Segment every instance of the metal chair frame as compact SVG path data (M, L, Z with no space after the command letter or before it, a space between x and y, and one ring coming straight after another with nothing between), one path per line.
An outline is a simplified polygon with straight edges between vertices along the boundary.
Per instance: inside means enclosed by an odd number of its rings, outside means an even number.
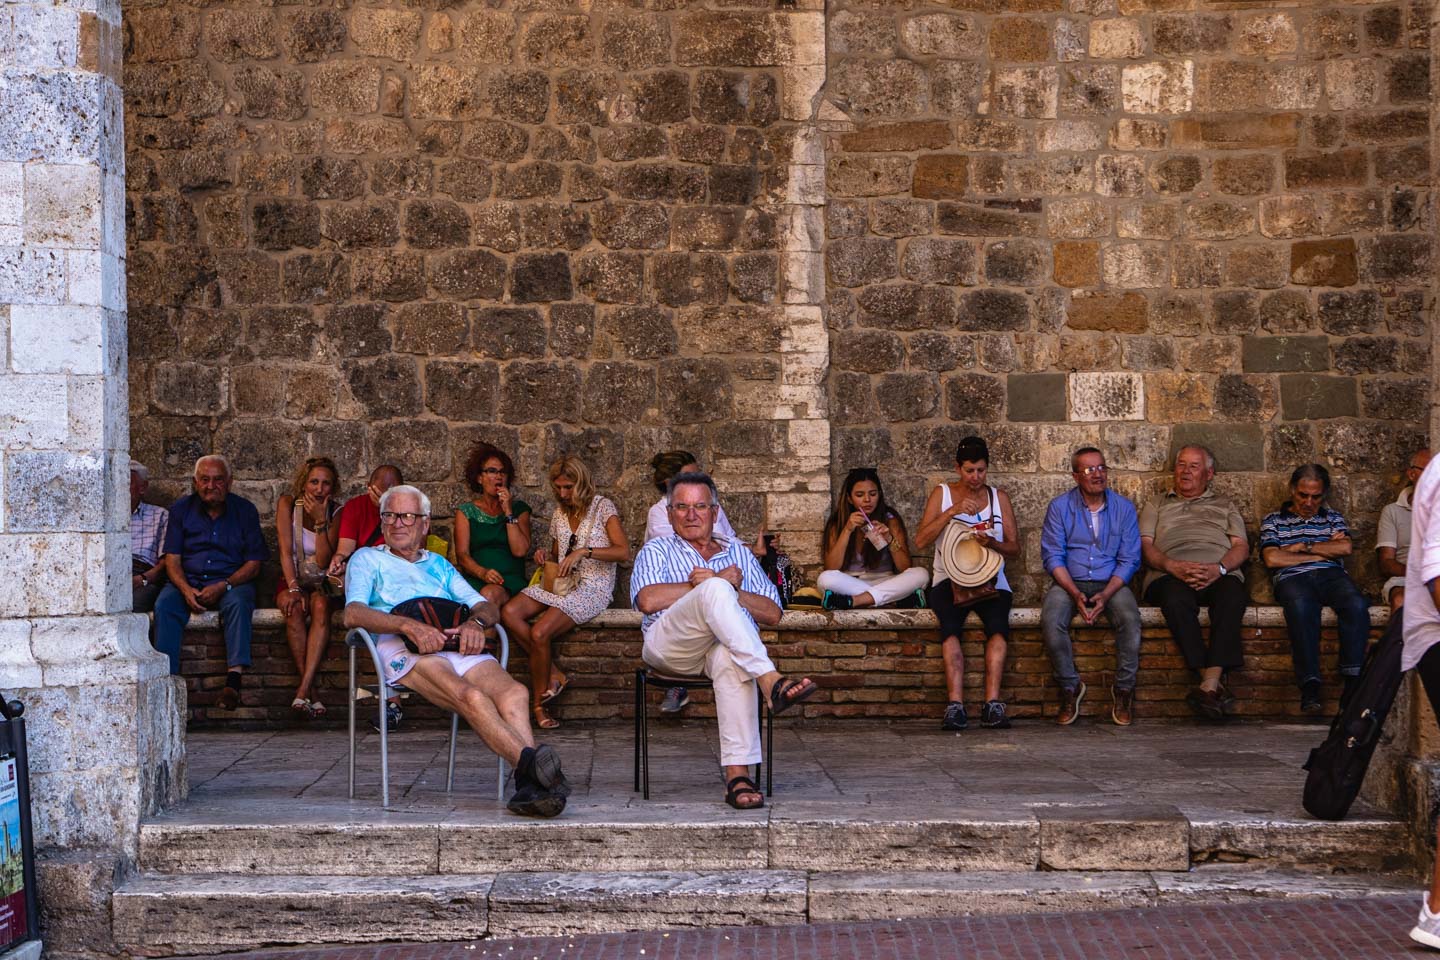
M661 687L684 686L688 688L713 689L713 681L707 676L662 674L647 666L636 668L635 676L634 733L634 792L642 792L645 800L650 800L648 753L648 710L646 694L647 686ZM766 797L772 796L773 787L773 718L768 714L764 700L757 689L757 720L762 727L764 747L760 763L756 764L755 781L759 782L763 769Z
M390 698L410 691L402 684L390 684L385 681L380 657L373 636L362 627L348 630L345 641L349 651L348 731L349 745L349 799L355 798L357 705L361 689L372 693L377 697L382 779L382 808L390 808L388 731L386 708ZM362 646L369 652L377 680L374 687L357 685L357 652ZM447 768L446 793L453 791L454 773L459 722L459 715L452 711ZM498 661L502 669L507 669L509 650L508 635L498 623L495 627L499 643ZM506 775L506 762L497 756L497 800L503 800Z

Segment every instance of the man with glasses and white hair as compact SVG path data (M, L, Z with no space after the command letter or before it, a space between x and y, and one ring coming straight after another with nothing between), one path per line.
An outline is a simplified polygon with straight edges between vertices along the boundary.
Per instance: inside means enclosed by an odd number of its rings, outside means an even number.
M1234 699L1223 683L1225 671L1243 666L1241 627L1248 598L1242 568L1250 553L1243 519L1233 502L1212 492L1211 483L1215 474L1215 456L1206 446L1186 445L1175 453L1173 490L1145 504L1139 522L1143 558L1148 568L1144 591L1145 599L1161 608L1168 627L1189 668L1199 674L1199 684L1188 693L1187 702L1200 717L1221 722L1234 712ZM1211 621L1208 643L1201 633L1197 612L1201 603L1207 604Z
M664 674L706 675L712 680L720 738L720 757L727 789L726 802L737 810L763 807L764 797L750 776L749 766L763 759L757 719L756 683L773 713L780 713L816 692L811 679L786 679L779 674L766 651L756 623L774 626L782 617L778 593L749 548L739 541L714 535L718 498L715 484L707 474L692 472L675 475L667 487L668 514L674 533L647 541L636 557L631 579L631 604L642 612L643 660Z
M1076 486L1049 503L1042 528L1041 545L1043 564L1054 580L1042 604L1042 631L1056 679L1060 702L1056 723L1068 726L1078 717L1086 688L1075 667L1070 625L1077 609L1087 624L1093 624L1103 610L1115 631L1116 669L1112 691L1112 721L1125 727L1133 722L1133 701L1141 641L1141 620L1138 604L1127 583L1140 569L1141 551L1137 512L1132 501L1108 488L1108 469L1102 451L1088 445L1075 451L1070 460Z
M180 651L184 630L191 614L218 608L227 655L227 680L216 702L227 711L239 706L243 670L251 663L252 616L256 605L255 580L268 553L260 525L258 511L249 500L230 493L232 478L228 462L220 455L207 455L197 459L193 473L194 493L181 498L172 505L163 550L169 580L155 602L155 647L169 656L172 674L180 673Z
M548 745L537 746L530 731L527 689L508 675L485 649L485 632L499 620L499 609L479 594L445 558L425 550L431 515L431 502L418 488L403 484L390 487L378 500L384 546L359 548L351 555L346 576L344 626L365 629L374 636L387 682L403 684L438 707L460 714L489 748L515 769L516 790L507 807L522 815L552 817L564 810L569 789L556 751ZM446 633L421 621L390 613L396 606L412 599L441 597L470 606L471 618L458 629L458 651L445 651ZM416 647L413 653L405 643L407 639Z

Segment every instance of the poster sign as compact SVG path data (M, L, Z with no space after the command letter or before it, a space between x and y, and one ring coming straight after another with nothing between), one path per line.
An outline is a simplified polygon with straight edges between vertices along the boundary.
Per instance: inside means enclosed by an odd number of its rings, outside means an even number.
M21 809L16 758L9 757L0 759L0 951L27 938L27 908L23 848L21 837Z

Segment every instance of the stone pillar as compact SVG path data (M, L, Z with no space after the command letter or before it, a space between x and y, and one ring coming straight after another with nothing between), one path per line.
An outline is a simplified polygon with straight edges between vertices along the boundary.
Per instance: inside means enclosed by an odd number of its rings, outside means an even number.
M134 861L140 819L184 794L183 689L148 643L145 618L130 613L123 138L120 89L120 8L109 0L78 0L64 4L15 2L0 9L0 452L0 570L0 691L27 704L37 846L41 851L47 946L59 954L103 949L108 939L108 886Z

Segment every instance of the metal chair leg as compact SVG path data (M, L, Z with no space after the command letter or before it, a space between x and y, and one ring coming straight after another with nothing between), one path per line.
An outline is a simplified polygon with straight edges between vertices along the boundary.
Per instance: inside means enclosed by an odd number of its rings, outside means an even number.
M633 730L632 734L633 754L632 770L634 783L632 792L640 792L640 701L643 694L644 680L642 670L637 669L634 677L633 718Z
M382 680L378 689L380 695L378 699L378 725L380 733L380 741L382 780L382 809L389 809L388 734L388 726L386 712L389 696L391 690Z
M764 754L766 785L766 795L771 796L773 789L773 771L775 764L773 743L774 719L773 715L765 718L765 736L766 744Z
M351 646L349 650L348 687L348 735L349 745L348 768L348 797L353 800L355 796L356 768L356 691L357 668L355 647Z
M643 684L639 696L639 705L641 721L641 762L643 789L643 799L648 801L650 793L648 758L648 699L645 695L645 690Z
M458 714L452 713L452 718L448 754L446 793L453 792L453 787L458 729Z

